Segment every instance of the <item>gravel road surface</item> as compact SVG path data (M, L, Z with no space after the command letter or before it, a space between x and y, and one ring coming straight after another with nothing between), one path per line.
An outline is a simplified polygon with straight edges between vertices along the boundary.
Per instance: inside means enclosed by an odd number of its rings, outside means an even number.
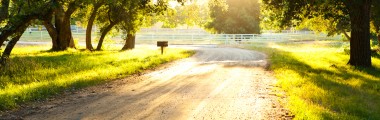
M236 119L290 119L292 118L287 111L281 107L279 100L284 99L274 95L273 85L276 81L270 72L265 70L267 66L266 55L258 52L236 48L220 47L189 47L198 52L192 57L166 64L154 70L111 82L104 85L95 86L74 92L68 92L59 97L42 102L29 105L22 110L10 114L23 119L39 120L44 119L51 120L56 119L81 120L96 120L115 119L119 120L136 119L144 119L165 120L174 119L178 120L189 119L225 119L229 120Z

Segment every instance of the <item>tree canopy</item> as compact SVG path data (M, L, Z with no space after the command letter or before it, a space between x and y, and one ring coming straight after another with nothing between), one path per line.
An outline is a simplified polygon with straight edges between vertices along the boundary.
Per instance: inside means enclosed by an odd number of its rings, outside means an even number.
M1 0L0 11L0 33L1 31L0 40L0 44L9 39L10 41L7 45L0 60L3 64L9 56L13 48L28 26L32 24L32 22L38 21L45 26L52 40L52 50L55 51L65 50L70 47L75 48L75 47L70 26L71 24L71 20L76 17L85 17L80 20L82 21L89 21L84 25L87 25L86 40L86 49L93 50L91 43L91 30L94 23L100 25L103 38L113 27L118 25L124 27L117 27L127 32L124 33L135 33L141 24L144 16L147 16L149 12L159 12L167 10L167 0L159 0L155 1L151 0ZM99 50L102 44L102 36L97 48ZM182 3L187 1L178 1Z
M205 27L208 29L217 33L240 34L247 34L260 33L260 18L259 20L260 12L260 6L258 0L210 0L209 3L210 14L211 20L207 23Z
M374 0L373 3L371 15L372 31L374 33L377 35L378 47L378 51L380 51L380 0Z
M307 20L314 19L321 19L327 21L328 25L326 25L336 29L326 29L330 32L345 32L350 29L351 33L350 46L350 59L348 64L355 66L360 66L367 67L371 66L371 58L370 43L369 34L370 36L369 27L371 7L374 5L375 1L369 0L326 0L322 1L308 0L304 1L282 0L263 0L263 5L262 5L264 12L268 15L262 19L270 21L273 25L283 29L290 26L297 25ZM380 9L378 8L372 8L375 9Z
M8 0L2 0L1 3L0 12L1 16L0 23L1 28L0 29L0 45L2 45L6 40L10 40L10 41L7 45L7 46L2 55L0 61L1 65L0 66L5 64L5 61L8 59L11 52L13 48L24 32L29 25L35 20L45 18L43 17L48 16L53 13L53 9L50 7L44 7L52 4L49 0L27 0L29 1L19 0L12 1Z

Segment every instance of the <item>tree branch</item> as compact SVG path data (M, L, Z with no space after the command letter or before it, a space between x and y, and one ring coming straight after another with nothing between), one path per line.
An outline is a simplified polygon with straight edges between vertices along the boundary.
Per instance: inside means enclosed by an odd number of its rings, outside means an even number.
M1 1L0 14L0 23L6 19L8 19L9 15L8 11L9 9L9 0L3 0Z
M349 41L351 40L351 37L344 31L342 31L342 32Z

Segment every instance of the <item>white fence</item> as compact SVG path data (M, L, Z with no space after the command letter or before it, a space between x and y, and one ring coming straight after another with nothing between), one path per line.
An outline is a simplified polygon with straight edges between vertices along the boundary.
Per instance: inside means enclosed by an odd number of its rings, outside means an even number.
M291 41L314 40L340 40L343 38L339 35L331 37L327 37L327 35L322 33L318 34L311 31L283 31L280 33L272 33L272 31L263 31L266 33L258 34L210 34L205 31L201 29L141 29L136 35L136 43L154 44L158 41L169 41L170 44L249 44L259 42L278 42ZM43 29L41 30L37 30L32 28L25 32L22 36L20 41L31 42L47 42L51 41L50 37L47 31ZM85 30L76 28L77 29L72 29L73 37L80 42L85 42ZM115 43L123 43L122 35L117 35L106 38L109 40L111 40ZM95 41L99 38L99 33L94 30L92 36Z
M313 34L307 33L308 34L292 33L265 33L261 34L200 34L202 35L194 34L184 34L180 35L176 34L137 34L136 39L138 41L144 43L153 43L157 41L164 41L162 40L168 41L173 44L248 44L260 42L277 42L294 41L298 41L321 40L342 40L341 36L336 36L328 37L324 34L317 34L311 33Z

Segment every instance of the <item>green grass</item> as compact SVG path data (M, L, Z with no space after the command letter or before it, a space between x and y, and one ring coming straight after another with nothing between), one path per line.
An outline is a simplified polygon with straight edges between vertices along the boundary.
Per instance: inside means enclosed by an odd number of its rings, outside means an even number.
M346 54L340 44L314 43L316 44L280 44L271 44L266 47L249 47L252 49L262 51L268 53L272 64L270 69L273 70L275 75L278 80L278 85L286 92L287 96L288 102L285 106L295 115L295 119L354 119L380 119L380 60L378 56L372 58L373 68L357 68L346 65L346 64L349 59L349 55Z
M21 47L13 49L12 57L6 67L1 68L0 75L0 110L12 109L16 107L21 103L45 98L62 93L63 91L72 90L102 83L119 78L127 77L127 76L159 65L174 60L191 56L193 52L180 49L167 48L164 55L160 55L160 51L156 48L141 47L134 50L120 52L116 50L102 51L97 52L70 50L59 52L47 52L50 46L40 47Z

